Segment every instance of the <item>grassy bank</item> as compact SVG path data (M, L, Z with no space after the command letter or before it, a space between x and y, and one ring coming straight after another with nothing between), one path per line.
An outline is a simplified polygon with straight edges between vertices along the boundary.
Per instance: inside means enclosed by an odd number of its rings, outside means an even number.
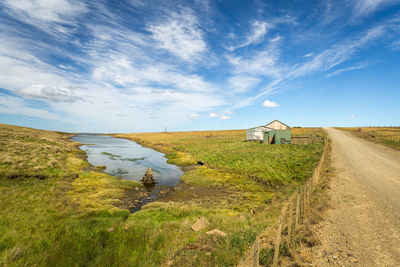
M347 131L354 135L364 139L368 141L383 144L391 147L396 149L400 149L400 127L346 127L348 128L342 127L344 128L337 128L339 129Z
M116 208L126 188L141 185L133 182L122 181L101 173L90 171L82 171L90 166L84 159L85 155L68 139L68 135L60 133L43 131L6 125L0 125L0 262L0 266L6 265L15 266L56 266L93 265L109 258L118 263L120 258L119 251L108 245L116 238L114 233L106 231L113 225L122 225L129 215L129 211ZM126 244L116 247L127 249L131 247Z
M93 171L85 160L85 156L65 134L4 125L0 125L0 265L78 266L157 266L167 263L178 266L227 266L235 264L261 231L276 221L280 203L295 186L310 175L321 154L323 144L269 146L264 144L243 142L244 131L226 131L123 135L166 153L171 163L190 166L200 161L205 165L186 171L180 185L165 198L147 205L139 212L130 215L128 210L119 208L126 189L142 186L137 183L120 180L102 173ZM194 232L190 226L202 215L211 223L205 230ZM227 233L226 238L204 233L215 228Z
M319 143L303 145L270 145L253 142L245 142L245 130L232 131L127 134L117 136L130 139L165 153L169 162L182 166L198 165L197 167L185 173L181 179L182 183L168 198L169 201L153 203L144 208L143 212L151 212L153 209L172 205L176 209L198 210L197 216L204 216L213 223L208 229L218 228L228 234L226 238L209 237L204 232L193 234L193 239L187 239L186 245L168 256L176 266L183 266L192 264L201 266L232 265L236 264L242 255L260 232L275 222L281 202L300 184L310 176L321 155L323 144ZM309 129L299 128L294 130L294 134L303 135L308 132L317 135L326 135L321 129ZM181 223L186 222L183 217Z

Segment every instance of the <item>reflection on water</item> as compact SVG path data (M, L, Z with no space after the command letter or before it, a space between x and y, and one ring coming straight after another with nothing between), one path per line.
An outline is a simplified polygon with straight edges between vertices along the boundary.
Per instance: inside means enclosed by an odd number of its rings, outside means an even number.
M177 166L167 163L164 154L142 146L132 141L126 139L116 138L109 136L89 134L80 134L72 137L72 141L86 144L79 147L86 152L88 158L88 162L95 166L106 166L105 172L111 175L120 177L129 180L133 180L140 181L148 168L152 168L153 174L159 185L164 185L173 186L177 184L183 173Z

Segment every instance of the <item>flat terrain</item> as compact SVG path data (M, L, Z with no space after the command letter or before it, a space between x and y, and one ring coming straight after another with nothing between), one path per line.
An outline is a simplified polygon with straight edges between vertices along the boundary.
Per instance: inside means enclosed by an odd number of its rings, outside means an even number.
M245 130L237 130L233 131L218 131L120 134L116 136L130 139L138 142L145 146L153 148L166 154L169 162L180 166L184 168L198 166L185 172L181 179L182 183L166 198L168 201L155 202L145 207L143 217L147 213L166 206L175 211L190 210L206 218L212 222L210 229L216 228L228 234L224 239L209 238L201 232L197 233L188 240L188 233L182 233L180 237L187 244L182 247L178 247L174 253L170 254L168 262L176 266L228 266L235 265L255 240L256 236L275 223L279 214L280 206L295 189L312 175L313 169L318 163L322 153L323 146L321 142L297 145L270 145L257 142L245 142ZM297 128L292 130L294 135L309 136L321 136L326 133L320 128Z
M320 158L323 146L316 136L325 134L321 129L295 129L302 135L313 135L313 144L271 145L245 141L245 131L227 131L131 134L122 135L165 153L169 162L179 165L185 171L180 184L157 201L147 204L138 212L130 214L128 208L146 191L140 183L123 180L110 176L91 166L85 160L85 154L64 133L45 131L0 124L0 266L161 266L165 265L180 266L234 266L252 244L258 234L275 224L281 205L293 191L311 175ZM205 217L210 223L205 229L195 232L190 227L201 217ZM205 233L215 229L223 231L226 236Z
M327 212L325 219L319 226L318 234L322 244L314 249L314 260L315 266L339 265L350 266L400 266L400 151L378 144L368 142L349 133L335 129L329 128L327 130L332 141L332 158L337 177L332 180L330 192L332 209Z

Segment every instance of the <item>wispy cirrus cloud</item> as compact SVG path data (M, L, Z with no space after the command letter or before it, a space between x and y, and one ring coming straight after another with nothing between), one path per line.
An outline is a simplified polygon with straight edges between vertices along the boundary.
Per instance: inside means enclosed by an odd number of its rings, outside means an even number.
M380 25L372 28L368 30L357 38L352 38L341 43L333 45L333 46L314 56L308 61L301 65L295 68L290 72L288 73L287 78L295 78L307 75L316 72L320 72L329 70L338 65L344 62L350 58L360 49L371 42L381 37L385 33L386 29L384 26Z
M365 16L386 7L400 3L400 1L398 0L358 0L354 1L351 1L352 4L354 4L354 12L357 17L361 16Z
M192 14L188 11L182 11L181 13L171 12L168 18L165 19L156 24L150 24L147 29L151 32L151 36L157 43L159 48L166 50L184 61L192 61L199 57L204 52L207 50L207 45L203 38L203 32L199 26L197 17Z
M230 63L242 71L246 71L250 73L267 76L272 78L258 93L244 99L240 99L236 104L230 108L237 109L250 105L259 99L266 96L286 89L297 80L306 76L328 71L352 58L357 52L366 46L382 37L392 26L383 24L371 28L356 37L352 37L335 44L319 53L311 54L307 57L305 61L291 66L281 60L279 49L269 49L255 54L252 58L244 60L239 57L228 58ZM359 69L367 67L367 63L352 68L354 69L359 68ZM353 70L345 68L332 75L336 75L341 72ZM273 104L266 102L267 106Z
M366 63L362 63L357 65L345 68L342 68L334 71L326 75L326 77L330 77L338 75L344 72L352 71L355 70L359 70L368 67L368 64Z
M320 2L318 8L313 5L304 11L287 7L284 13L266 9L250 16L246 12L237 17L221 13L225 10L211 1L180 2L173 5L169 2L131 0L117 4L111 1L96 1L56 0L51 2L39 0L27 1L15 1L5 0L0 3L0 65L0 87L13 93L13 101L19 101L18 107L26 113L32 108L29 103L44 103L33 108L43 111L41 117L50 119L49 114L62 114L75 122L77 129L84 130L85 122L90 122L93 131L110 128L123 131L150 130L160 126L174 127L196 117L226 120L236 117L230 112L255 103L261 108L262 101L288 89L301 88L307 77L317 75L321 78L331 77L344 72L369 67L369 63L357 64L359 60L353 60L358 53L372 44L386 38L391 42L385 46L396 50L398 38L390 24L400 23L383 18L373 24L361 25L354 21L354 17L361 21L375 12L391 6L396 1L356 1L356 4L347 2L348 11L340 12L341 6L334 2ZM348 33L344 32L348 24L352 24ZM319 7L326 7L323 12L319 12Z
M236 49L248 46L252 44L257 44L263 41L264 37L267 33L267 32L269 25L267 22L263 21L258 21L258 20L253 22L251 26L252 28L250 32L246 37L244 41L234 46L231 46L227 47L228 50L233 51Z
M38 0L21 0L17 1L9 0L4 0L5 11L22 22L30 24L50 34L59 36L66 35L73 28L77 27L75 19L84 14L89 10L84 2L75 0L56 0L52 1Z

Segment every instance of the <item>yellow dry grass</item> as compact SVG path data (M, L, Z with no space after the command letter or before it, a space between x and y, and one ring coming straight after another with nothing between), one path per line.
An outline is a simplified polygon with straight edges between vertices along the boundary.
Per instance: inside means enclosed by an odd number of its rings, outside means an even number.
M400 127L345 127L341 128L338 128L350 132L359 137L372 142L379 143L392 147L396 149L400 149Z

